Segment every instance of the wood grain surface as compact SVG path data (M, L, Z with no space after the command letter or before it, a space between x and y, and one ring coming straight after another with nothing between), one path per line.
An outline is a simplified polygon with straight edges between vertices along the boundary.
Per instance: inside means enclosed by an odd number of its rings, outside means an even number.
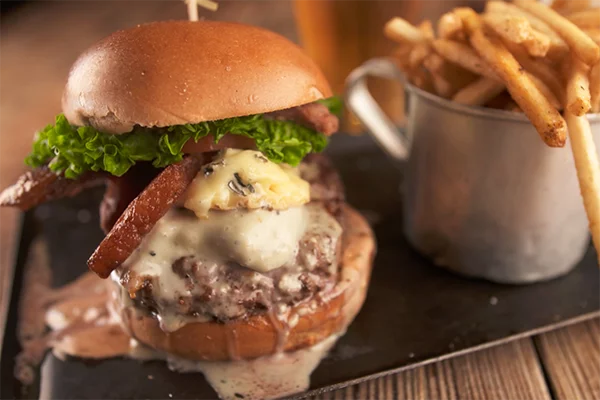
M556 330L536 337L535 342L540 350L541 359L551 384L551 389L554 394L554 398L561 400L578 399L600 399L600 321L597 319L578 324L565 329Z
M0 186L5 187L24 169L22 160L28 152L33 132L49 123L60 110L60 96L70 65L84 48L114 30L157 19L185 18L185 8L177 1L91 1L87 2L43 2L30 4L3 18L1 26L0 59ZM600 399L600 321L594 320L554 331L529 339L523 339L489 349L439 362L320 395L319 399ZM295 41L296 35L291 3L286 1L265 1L222 1L220 12L210 18L234 20L260 25L279 32ZM18 212L2 209L0 213L0 310L5 310L10 290L11 278L8 273L18 232ZM5 315L0 314L0 335L2 335Z
M486 350L465 355L363 383L315 397L320 400L333 399L395 399L399 400L420 399L436 399L443 400L466 399L474 400L493 399L505 399L538 400L551 399L537 355L531 339L522 339Z

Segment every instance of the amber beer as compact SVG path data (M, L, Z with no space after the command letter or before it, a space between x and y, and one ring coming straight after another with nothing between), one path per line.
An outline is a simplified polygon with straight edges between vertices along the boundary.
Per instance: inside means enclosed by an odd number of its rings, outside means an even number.
M294 4L297 26L301 44L312 58L319 64L337 94L343 94L344 80L352 70L370 58L389 55L396 45L383 35L383 25L393 16L400 16L415 24L425 19L435 20L444 12L456 6L463 5L468 1L436 0L409 0L403 1L381 0L295 0ZM397 123L403 120L404 101L403 90L399 83L374 79L368 82L372 92L386 113ZM350 132L360 132L362 128L355 118L346 114L342 128Z

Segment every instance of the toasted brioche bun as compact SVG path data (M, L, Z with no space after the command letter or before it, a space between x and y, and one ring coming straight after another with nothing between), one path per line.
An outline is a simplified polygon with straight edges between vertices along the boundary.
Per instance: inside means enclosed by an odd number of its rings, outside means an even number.
M207 21L166 21L146 24L114 33L86 50L77 60L71 69L62 99L63 112L72 125L91 125L102 132L115 134L128 132L136 125L147 127L160 127L213 120L269 112L293 107L331 96L331 90L322 73L313 61L297 46L278 34L256 27L235 23Z
M204 322L190 323L176 331L168 333L161 330L156 319L149 316L144 316L127 309L121 311L123 325L130 335L147 346L188 359L197 360L229 360L236 356L242 359L249 359L275 353L278 349L278 332L272 320L266 315L260 315L241 320L226 323ZM357 211L346 205L343 209L343 250L340 279L331 297L325 301L315 310L307 310L299 316L298 322L290 331L281 350L290 351L311 346L337 333L343 333L359 311L365 299L374 255L376 248L374 235L367 222ZM295 308L292 313L299 310Z

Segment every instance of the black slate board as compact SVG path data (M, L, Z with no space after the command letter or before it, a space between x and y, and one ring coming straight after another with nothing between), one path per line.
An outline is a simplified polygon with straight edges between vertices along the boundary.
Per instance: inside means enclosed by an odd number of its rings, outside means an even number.
M348 200L371 219L377 236L379 250L376 259L368 298L361 312L346 334L313 374L311 392L326 390L449 356L598 315L600 307L600 274L593 249L589 250L581 264L567 276L547 282L526 286L506 286L460 277L436 268L410 248L402 236L399 200L401 173L367 137L335 139L328 150L341 172L347 187ZM77 198L45 205L24 216L22 238L15 266L15 279L0 367L0 398L119 399L200 399L217 397L201 375L172 373L162 362L141 363L133 360L115 359L92 363L79 360L62 361L49 354L43 364L38 382L31 387L23 387L13 378L14 358L19 349L15 334L19 293L28 244L35 235L41 234L48 243L55 285L61 285L73 279L85 270L85 261L102 237L98 225L97 206L101 189Z

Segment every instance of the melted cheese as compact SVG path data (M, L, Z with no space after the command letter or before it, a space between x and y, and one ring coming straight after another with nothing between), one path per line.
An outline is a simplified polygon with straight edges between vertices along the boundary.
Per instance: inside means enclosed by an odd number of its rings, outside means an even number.
M284 164L277 164L270 161L258 151L227 149L213 162L203 167L191 184L184 198L184 206L193 211L200 218L207 218L209 209L224 210L230 210L239 208L254 209L264 208L278 210L282 210L303 205L310 201L310 187L308 183L300 178L296 169Z
M305 207L297 207L282 211L252 210L211 211L207 220L199 221L192 213L172 210L159 220L153 229L144 239L141 244L125 263L128 268L132 268L141 275L160 276L166 282L164 271L170 271L173 263L179 258L186 255L197 255L200 260L215 263L234 262L259 272L266 272L293 261L297 254L298 244L306 229L308 213ZM166 287L167 292L180 288ZM172 278L183 285L179 278Z

